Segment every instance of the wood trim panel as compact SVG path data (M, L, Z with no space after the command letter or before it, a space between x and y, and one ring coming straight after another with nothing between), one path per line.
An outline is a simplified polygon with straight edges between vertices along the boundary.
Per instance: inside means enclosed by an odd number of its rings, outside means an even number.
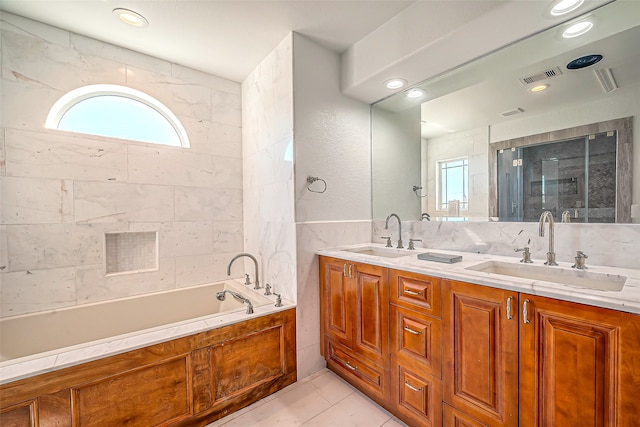
M439 318L441 317L441 280L437 278L415 273L408 272L397 270L390 270L389 274L390 292L390 299L391 303L410 309L418 311L423 314Z
M441 321L414 311L393 305L390 307L390 336L392 352L398 361L421 371L432 375L437 378L441 378L442 372Z
M72 388L72 403L73 425L90 426L121 425L147 427L165 425L189 417L192 411L191 402L190 359L188 355L183 355L159 363L133 370L97 381Z
M216 345L211 348L211 365L213 369L212 376L214 404L245 392L249 389L282 376L286 374L286 355L284 345L284 328L280 326L261 331Z
M21 402L11 406L3 407L0 411L0 424L4 427L35 427L37 424L37 400L30 400L25 402Z
M483 422L491 425L518 426L518 324L516 318L507 320L506 311L507 298L511 296L517 302L517 293L465 283L445 280L443 284L444 305L443 310L443 351L445 363L443 367L444 401Z
M296 381L296 319L295 308L265 316L255 317L239 323L52 372L1 385L0 390L2 425L18 419L20 426L33 425L47 426L52 425L68 426L75 425L140 425L203 426L225 415L250 404ZM279 370L283 373L272 380L262 381L257 385L214 405L212 401L212 373L216 368L211 362L209 347L224 342L241 341L240 337L265 331L277 331Z
M578 425L586 427L636 426L640 418L640 406L637 402L640 391L637 368L640 357L640 316L621 312L528 295L522 295L521 299L527 299L530 323L520 325L521 347L520 367L521 379L520 416L523 423L532 427L552 425Z

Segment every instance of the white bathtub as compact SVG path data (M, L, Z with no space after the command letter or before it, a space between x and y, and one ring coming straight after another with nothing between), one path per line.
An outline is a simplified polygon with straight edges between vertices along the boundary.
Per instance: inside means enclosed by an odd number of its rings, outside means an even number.
M0 319L0 384L149 345L242 321L250 318L290 308L294 305L286 302L281 309L274 306L275 297L267 297L234 280L204 285L54 310ZM252 301L255 311L252 315L246 314L246 305L229 295L222 301L217 301L215 293L225 289L239 292Z

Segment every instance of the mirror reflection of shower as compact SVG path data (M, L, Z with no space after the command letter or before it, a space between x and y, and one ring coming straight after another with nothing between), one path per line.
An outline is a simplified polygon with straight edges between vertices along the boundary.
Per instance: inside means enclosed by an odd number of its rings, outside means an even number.
M500 221L537 221L541 213L548 210L557 218L561 216L567 221L581 223L593 222L612 223L616 222L616 159L617 137L614 131L565 140L523 147L500 150L497 155L498 181L498 212Z

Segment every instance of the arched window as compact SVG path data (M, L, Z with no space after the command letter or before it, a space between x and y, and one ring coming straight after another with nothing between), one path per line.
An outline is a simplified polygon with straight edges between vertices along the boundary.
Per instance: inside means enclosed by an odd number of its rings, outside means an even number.
M101 84L82 87L71 91L58 100L50 110L45 126L49 128L89 134L175 146L189 147L189 141L185 130L177 117L163 104L154 98L140 91L123 86Z

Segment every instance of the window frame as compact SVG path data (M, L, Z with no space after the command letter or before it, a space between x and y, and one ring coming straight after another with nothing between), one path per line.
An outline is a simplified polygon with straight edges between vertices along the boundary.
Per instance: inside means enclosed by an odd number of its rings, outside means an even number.
M175 147L190 148L190 143L186 130L176 115L165 105L151 96L141 91L125 86L109 84L95 84L81 87L70 91L61 97L51 108L47 116L45 123L45 127L49 129L73 132L73 130L59 129L60 122L65 114L76 105L85 100L100 96L118 96L137 101L158 112L171 126L175 131L178 137L180 144L179 146L167 144L161 142L145 141L133 139L126 139L130 141L155 144L171 147ZM80 134L114 138L119 137L100 134L92 134L84 132L75 132Z
M448 159L438 160L436 163L436 211L443 212L448 212L448 200L443 200L442 187L442 181L443 165L451 163L463 161L463 165L457 167L463 167L466 171L466 179L463 183L463 194L466 198L466 200L460 200L460 211L469 211L469 156L464 156ZM463 176L465 175L463 169Z

